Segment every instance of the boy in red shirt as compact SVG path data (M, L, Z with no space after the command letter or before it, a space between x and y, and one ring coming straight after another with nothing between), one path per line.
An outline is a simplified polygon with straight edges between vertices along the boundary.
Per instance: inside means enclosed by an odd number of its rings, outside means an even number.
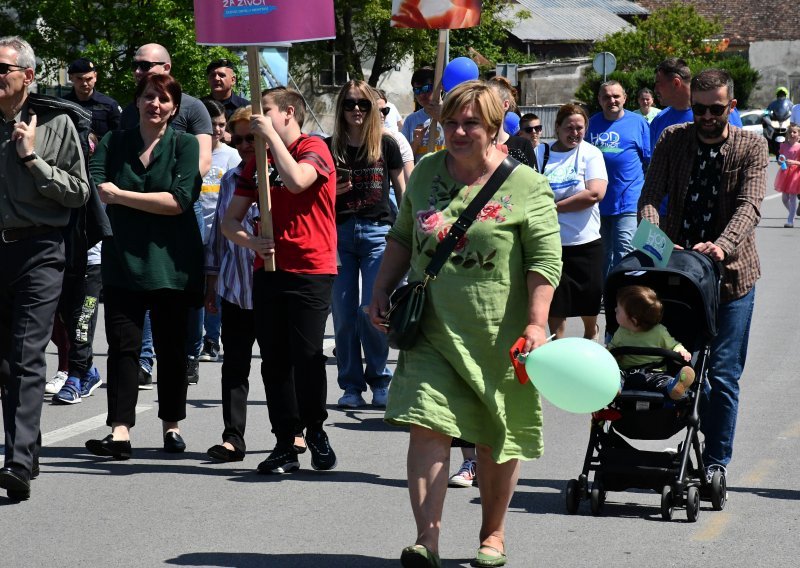
M279 87L262 92L263 114L251 117L251 131L267 140L274 238L250 235L241 224L251 204L258 201L255 158L246 164L222 224L223 232L233 243L255 250L253 289L256 335L262 357L262 377L265 387L269 416L277 442L273 452L257 467L260 473L286 473L299 468L298 453L305 449L294 444L295 435L304 429L313 469L332 470L336 465L336 456L322 427L326 418L327 381L323 340L331 299L332 285L336 274L335 167L331 154L322 139L301 134L305 113L303 97L294 90ZM263 271L264 258L275 256L276 272Z

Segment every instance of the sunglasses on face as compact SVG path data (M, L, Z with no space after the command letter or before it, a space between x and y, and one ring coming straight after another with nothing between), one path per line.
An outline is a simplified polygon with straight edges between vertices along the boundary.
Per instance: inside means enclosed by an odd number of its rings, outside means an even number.
M241 144L245 141L252 144L256 137L252 134L247 135L243 136L237 135L232 135L231 140L232 145L237 146Z
M26 69L26 67L13 64L5 63L0 63L0 75L7 75L9 72Z
M372 107L372 102L366 99L345 99L343 102L343 110L350 112L354 111L357 107L362 112L368 112Z
M387 117L390 112L390 108L388 107L384 107L380 109L381 114L385 117Z
M705 105L699 103L695 103L691 106L694 116L701 116L705 115L706 111L710 111L713 116L721 116L726 110L730 105L730 101L724 105L720 104Z
M163 65L167 62L160 62L138 61L133 61L131 64L131 69L135 71L137 69L144 72L149 71L153 67L159 65Z
M541 125L537 125L535 126L529 126L522 128L522 130L529 134L535 131L535 132L540 133L542 132L543 126Z
M413 94L416 96L423 94L429 93L433 91L433 84L429 83L421 86L412 88Z

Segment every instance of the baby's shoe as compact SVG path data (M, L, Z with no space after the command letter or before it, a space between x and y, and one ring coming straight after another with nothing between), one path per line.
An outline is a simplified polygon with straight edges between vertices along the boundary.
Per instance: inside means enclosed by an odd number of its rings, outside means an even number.
M690 366L684 366L670 384L668 388L669 397L673 400L678 400L684 397L686 392L693 383L695 378L695 370Z

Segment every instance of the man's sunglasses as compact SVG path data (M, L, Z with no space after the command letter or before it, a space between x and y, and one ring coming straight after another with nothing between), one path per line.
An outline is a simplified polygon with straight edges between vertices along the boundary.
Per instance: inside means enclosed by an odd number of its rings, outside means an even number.
M695 103L691 106L694 116L698 117L705 115L706 111L710 111L713 116L721 116L731 104L729 101L726 105L718 104L706 105L698 103Z
M418 87L412 87L413 94L416 96L423 94L429 93L433 91L433 84L429 83Z
M384 107L380 109L381 114L385 117L387 117L391 110L389 107Z
M5 63L0 63L0 75L7 75L10 71L22 70L26 69L26 67L13 64Z
M535 126L529 126L522 128L522 130L529 134L535 131L535 132L540 133L542 132L543 126L541 125L537 125Z
M366 99L345 99L343 102L343 109L348 112L353 112L357 106L361 112L365 113L372 109L372 104L370 100Z
M160 62L138 61L133 61L131 64L131 70L149 71L153 67L159 65L165 65L166 62Z
M249 134L244 136L236 135L231 136L231 143L233 146L237 146L241 144L245 141L252 144L254 142L255 138L253 134Z

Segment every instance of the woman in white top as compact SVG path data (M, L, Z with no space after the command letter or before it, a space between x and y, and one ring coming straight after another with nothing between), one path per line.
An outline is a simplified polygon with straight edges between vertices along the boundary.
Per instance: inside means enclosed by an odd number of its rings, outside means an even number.
M551 146L541 143L536 149L537 168L547 177L555 197L560 227L563 266L561 280L551 304L548 322L551 332L558 338L565 336L566 318L578 316L584 321L584 338L595 339L599 334L597 320L602 296L604 251L600 235L600 222L599 203L606 192L607 176L603 155L597 148L583 140L588 123L588 117L580 105L568 104L560 108L556 118L556 142Z

